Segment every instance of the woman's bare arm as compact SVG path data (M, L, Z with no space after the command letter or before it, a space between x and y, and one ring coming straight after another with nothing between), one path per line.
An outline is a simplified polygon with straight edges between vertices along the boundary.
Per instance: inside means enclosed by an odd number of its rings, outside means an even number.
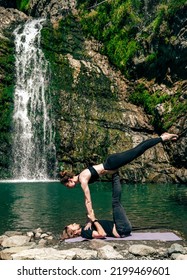
M84 193L85 201L85 206L87 210L87 214L90 215L91 215L92 211L93 211L92 207L92 203L90 191L88 184L89 180L91 176L90 171L87 169L86 169L82 171L79 176L79 181L81 185L82 189Z
M85 206L87 210L87 214L89 215L91 214L93 210L92 208L92 204L90 192L88 185L89 184L85 181L82 181L81 184L81 186L83 190L85 198Z
M98 221L95 221L94 224L96 228L97 229L93 231L92 236L94 238L102 238L106 237L106 233L101 225Z
M99 222L96 218L93 210L89 216L88 214L88 217L92 222L94 225L96 229L96 230L93 231L92 236L94 238L101 238L106 237L106 233L103 228Z

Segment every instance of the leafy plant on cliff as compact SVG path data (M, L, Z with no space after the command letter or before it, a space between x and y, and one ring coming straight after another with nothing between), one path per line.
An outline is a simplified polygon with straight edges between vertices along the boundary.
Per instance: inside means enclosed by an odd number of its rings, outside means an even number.
M144 84L139 84L131 94L129 97L129 101L138 106L142 106L147 114L151 115L152 117L152 123L155 127L155 128L158 132L169 129L177 119L178 117L186 114L187 108L187 102L181 102L180 100L181 92L178 92L176 95L172 96L162 93L159 91L153 92L155 93L150 93L147 89ZM164 113L163 116L159 116L156 109L156 105L157 105L161 103L164 109Z
M182 6L186 4L186 0L171 0L169 1L165 0L164 3L165 1L168 5L168 13L169 15L173 15L176 11L178 9Z
M107 55L112 63L118 67L128 78L136 77L137 73L140 77L143 73L151 78L155 77L157 74L159 78L165 75L167 64L170 60L170 54L166 54L164 50L165 44L167 47L170 42L172 34L171 22L174 20L172 18L181 7L186 4L186 0L173 0L169 1L165 0L156 1L126 0L118 0L114 1L110 0L106 1L91 1L77 0L80 13L81 22L84 30L89 36L94 36L95 38L103 43L103 53ZM135 73L133 69L137 67L135 63L138 57L145 57L144 65L142 62L142 68ZM146 61L146 57L151 55L157 51L157 56L152 63ZM157 71L158 66L164 68L162 72ZM158 49L153 49L154 44ZM146 67L147 70L146 74L144 69ZM162 41L163 47L160 47Z
M176 56L173 52L173 45L176 39L176 35L173 28L173 21L175 16L178 12L178 19L183 11L182 7L186 4L186 0L174 0L146 1L138 0L94 1L78 0L79 13L83 29L88 36L93 37L102 42L103 45L102 52L108 56L110 61L128 78L140 79L141 77L149 79L153 79L158 83L164 80L167 81L167 76L168 70L173 66L172 59ZM129 101L139 106L142 106L146 112L152 116L152 122L156 128L163 129L169 128L176 119L187 110L185 101L181 103L176 96L169 96L158 91L154 93L150 92L148 88L141 84L135 88L134 92L130 96ZM155 106L159 103L163 103L165 107L166 111L162 120L158 120L155 111ZM171 86L170 81L167 85ZM180 91L179 95L183 94Z
M0 71L1 80L0 89L0 120L1 118L0 127L0 132L5 131L3 132L8 132L10 131L11 123L11 119L13 107L13 86L14 76L13 67L14 63L13 46L10 42L1 40L0 45L1 52L0 53L0 66L1 64Z
M108 55L112 63L116 65L128 76L128 65L130 65L132 59L140 47L140 46L137 40L135 40L135 35L137 31L137 27L141 20L137 15L136 10L140 8L142 2L138 1L127 0L129 1L119 1L108 1L103 4L105 5L100 5L94 10L89 10L82 13L82 24L83 28L87 33L88 35L93 36L98 40L104 42L103 53Z
M1 79L0 88L0 178L5 178L9 177L9 172L11 157L11 141L12 119L13 108L14 76L14 57L13 53L14 51L14 47L11 41L5 40L2 38L0 42L0 75Z
M9 86L11 87L4 88L1 93L0 96L0 120L1 118L0 127L0 131L3 132L7 132L11 130L12 115L13 109L13 86Z
M166 130L174 124L172 123L175 123L179 117L180 116L185 116L187 111L187 103L184 99L183 102L180 98L181 94L181 92L178 92L175 96L170 98L169 102L165 104L168 106L168 109L165 115L164 116L164 127Z
M160 103L162 103L169 99L169 96L166 94L160 95L160 92L158 91L154 92L156 93L150 94L149 92L146 88L144 84L140 84L136 86L134 92L130 95L129 100L131 102L136 105L142 106L145 109L146 113L154 116L155 112L155 106Z
M28 10L30 0L16 0L16 4L18 9L24 12Z

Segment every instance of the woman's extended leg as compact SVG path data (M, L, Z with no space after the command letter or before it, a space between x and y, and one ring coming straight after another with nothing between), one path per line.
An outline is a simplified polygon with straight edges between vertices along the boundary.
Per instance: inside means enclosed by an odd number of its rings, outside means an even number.
M162 141L162 138L160 137L157 138L149 139L142 142L138 145L135 147L131 149L120 153L116 153L109 156L106 160L104 164L104 169L107 170L115 170L121 167L130 162L141 155L148 149L154 146Z
M125 235L125 236L129 235L132 229L132 228L131 224L126 215L125 209L124 208L121 204L120 202L121 200L121 184L119 174L117 171L116 173L112 175L112 201L113 215L113 219L118 233L121 237Z

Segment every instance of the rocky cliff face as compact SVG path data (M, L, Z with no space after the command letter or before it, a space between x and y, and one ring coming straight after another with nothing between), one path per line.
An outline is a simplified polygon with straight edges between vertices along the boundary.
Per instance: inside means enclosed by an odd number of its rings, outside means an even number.
M142 50L138 54L133 60L134 64L133 66L133 70L138 77L145 77L149 79L152 79L156 77L157 82L160 81L164 81L167 85L171 86L175 82L181 80L186 80L187 74L187 66L186 68L187 60L186 61L187 53L187 45L186 41L187 35L187 23L186 21L187 5L185 5L174 14L170 16L167 21L163 20L162 24L161 24L158 29L153 36L152 28L148 29L144 28L147 33L147 38L142 39L137 35L136 39L141 42ZM156 59L149 62L150 54L155 55ZM155 11L153 7L152 12ZM147 2L152 2L152 0Z
M30 3L29 13L33 16L46 16L50 13L51 20L47 21L42 32L42 47L51 66L51 90L57 129L57 154L59 165L78 171L90 164L102 162L108 154L128 149L139 143L144 139L155 136L154 128L150 123L150 119L141 108L128 102L128 95L133 90L134 84L124 78L121 73L111 66L107 58L100 54L101 45L93 40L89 41L84 37L79 22L74 15L64 16L63 13L75 8L76 1L32 1ZM160 144L146 152L143 156L121 169L122 178L128 182L187 182L186 158L186 137L181 137L177 143L167 144ZM2 20L2 27L1 34L3 41L13 44L13 39L10 35L12 23L24 22L28 17L24 14L13 9L7 9L1 8L0 12L6 16ZM171 131L178 132L187 127L186 114L172 126ZM7 47L5 52L1 52L1 57L9 57L11 50ZM147 83L151 90L160 85ZM1 77L8 70L4 69L0 72ZM13 85L13 72L10 85ZM167 93L171 95L171 88ZM13 70L14 65L12 61L11 65ZM1 151L4 152L1 142ZM2 80L5 88L6 83Z
M29 6L29 11L28 9L29 14L34 16L35 17L48 17L52 18L55 17L56 19L75 9L76 7L76 0L58 0L60 1L52 0L47 0L49 1L44 0L40 1L36 0L31 0Z

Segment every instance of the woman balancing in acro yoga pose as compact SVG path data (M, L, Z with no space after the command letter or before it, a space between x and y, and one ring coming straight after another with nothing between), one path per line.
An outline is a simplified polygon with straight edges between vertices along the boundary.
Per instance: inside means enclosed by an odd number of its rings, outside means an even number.
M135 147L129 150L120 153L116 153L108 156L105 162L97 165L90 166L82 171L80 174L76 175L73 172L65 171L59 173L60 178L60 182L69 188L74 188L80 182L85 198L85 204L87 211L87 215L92 215L93 212L90 192L88 184L92 183L98 179L101 176L108 174L113 174L117 172L119 168L129 163L138 157L142 155L145 151L159 143L171 140L177 140L178 136L175 134L165 133L158 137L154 138L145 140Z
M118 171L112 175L112 203L113 217L113 221L104 220L100 220L96 219L95 215L93 210L89 216L90 223L89 227L82 226L76 223L70 224L65 227L61 235L61 239L63 240L80 236L87 239L99 238L110 237L116 237L116 238L129 236L131 232L132 228L131 224L128 219L124 207L120 204L121 196L121 185Z

